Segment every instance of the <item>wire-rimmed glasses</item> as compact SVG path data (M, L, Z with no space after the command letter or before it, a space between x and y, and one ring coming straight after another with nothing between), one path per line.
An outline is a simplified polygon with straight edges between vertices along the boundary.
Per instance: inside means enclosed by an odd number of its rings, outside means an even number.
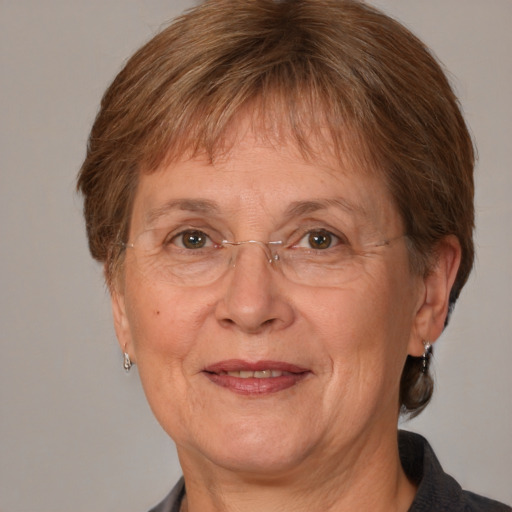
M365 267L365 261L380 254L405 235L357 244L350 243L342 237L324 229L313 229L287 239L267 241L251 240L232 241L225 239L217 240L201 229L186 229L176 234L166 228L146 230L136 237L133 243L122 244L133 255L137 269L148 279L180 286L203 286L213 283L236 265L239 250L261 250L270 265L291 281L300 284L323 287L328 286L339 286L358 277Z

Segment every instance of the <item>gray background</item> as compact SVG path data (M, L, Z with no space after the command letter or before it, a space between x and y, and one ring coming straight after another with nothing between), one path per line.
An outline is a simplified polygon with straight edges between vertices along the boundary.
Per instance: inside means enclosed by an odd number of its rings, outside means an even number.
M88 256L78 199L74 193L74 179L84 154L86 138L102 93L125 59L166 21L192 4L191 0L0 0L0 105L1 127L0 166L0 511L5 512L61 512L144 511L167 492L180 473L173 446L152 417L141 391L136 371L126 376L111 325L109 301L98 266ZM437 393L427 412L406 427L420 431L430 439L447 471L471 489L512 503L512 405L511 392L512 336L512 209L511 205L512 65L512 0L381 0L376 3L408 25L429 44L451 72L479 148L480 160L477 170L477 260L475 270L456 309L452 323L439 342L436 354Z

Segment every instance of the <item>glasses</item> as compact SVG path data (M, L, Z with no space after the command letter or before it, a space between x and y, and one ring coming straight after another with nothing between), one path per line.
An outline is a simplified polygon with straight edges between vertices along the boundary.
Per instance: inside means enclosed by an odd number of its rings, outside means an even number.
M256 240L233 241L225 240L215 241L215 237L202 230L194 229L185 229L175 234L176 230L163 228L144 231L131 243L122 244L125 249L133 254L136 267L148 280L161 281L180 286L203 286L213 283L236 265L239 252L244 249L261 251L270 266L294 283L323 287L336 287L355 279L365 270L367 262L372 258L381 256L384 251L406 235L357 245L349 242L345 237L333 233L325 229L315 229L293 234L289 239L264 242Z

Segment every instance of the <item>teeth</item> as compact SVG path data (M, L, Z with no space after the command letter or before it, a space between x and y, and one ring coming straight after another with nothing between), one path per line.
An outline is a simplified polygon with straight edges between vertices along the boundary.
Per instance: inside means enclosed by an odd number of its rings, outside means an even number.
M253 371L231 371L227 372L227 375L234 377L246 379L249 378L266 378L281 377L285 372L277 370L273 370L267 369L269 370Z
M272 373L271 370L265 370L261 371L256 371L254 372L254 376L257 378L270 378Z

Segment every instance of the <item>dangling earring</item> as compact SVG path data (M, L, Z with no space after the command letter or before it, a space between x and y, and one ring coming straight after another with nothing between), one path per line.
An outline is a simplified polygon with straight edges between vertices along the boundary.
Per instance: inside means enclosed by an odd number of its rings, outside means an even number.
M432 351L432 345L429 341L425 341L423 342L424 346L424 352L422 356L422 373L426 374L427 373L429 368L430 358Z
M124 348L123 359L123 366L124 370L128 373L130 370L132 366L132 363L129 355L126 351L126 344Z

